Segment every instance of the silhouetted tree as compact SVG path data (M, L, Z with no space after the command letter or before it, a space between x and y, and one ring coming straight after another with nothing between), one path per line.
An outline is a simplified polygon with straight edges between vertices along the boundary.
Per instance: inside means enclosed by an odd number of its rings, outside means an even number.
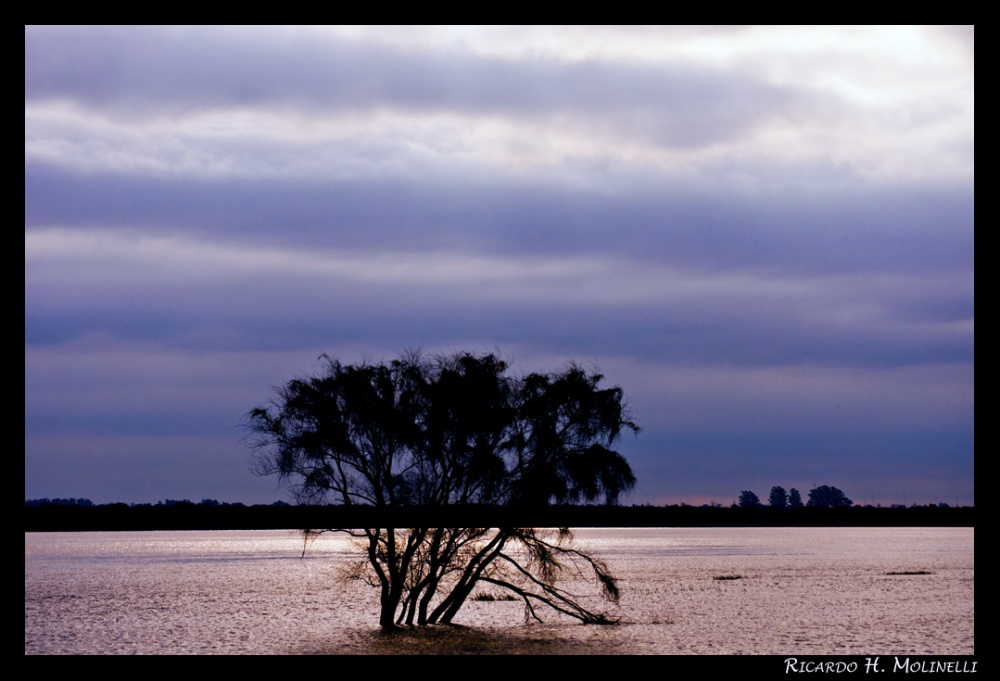
M835 487L823 485L814 489L809 492L809 500L807 505L811 507L848 507L853 505L852 500L846 497L842 491Z
M803 507L803 503L799 491L795 488L791 488L789 492L788 503L788 508L799 508Z
M742 508L754 508L761 505L759 498L754 492L746 490L741 492L739 500L739 506Z
M788 496L784 488L780 486L773 486L770 492L769 505L773 508L779 508L783 509L787 507L788 503Z
M318 531L343 531L363 539L367 554L354 575L380 588L380 625L388 630L399 624L450 623L478 582L488 583L517 593L536 620L535 605L543 604L588 623L613 622L609 615L584 608L576 597L558 587L559 576L590 571L606 597L617 602L617 584L603 563L572 548L568 530L553 534L529 528L399 527L401 519L390 511L411 505L433 510L471 503L526 509L556 502L599 501L614 503L636 483L629 464L613 447L624 431L640 429L629 419L621 388L601 388L602 376L572 364L559 373L509 376L507 364L495 356L464 353L427 360L412 352L389 363L345 365L324 356L327 366L320 376L294 380L278 390L270 405L248 412L258 474L278 474L302 501L332 500L343 505L368 505L387 512L388 526L361 529L333 528Z

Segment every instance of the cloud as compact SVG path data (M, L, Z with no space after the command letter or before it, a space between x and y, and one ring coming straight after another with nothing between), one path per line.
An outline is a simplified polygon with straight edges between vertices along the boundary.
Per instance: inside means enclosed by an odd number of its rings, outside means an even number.
M356 341L389 323L402 346L411 338L436 342L453 334L468 336L471 327L485 340L520 342L527 336L585 339L615 353L667 354L694 363L774 364L804 362L869 365L972 360L972 276L868 274L812 275L719 271L672 267L622 256L490 254L449 251L413 252L254 248L174 238L138 237L126 233L47 230L26 235L27 341L51 342L98 333L129 338L159 337L214 347L232 342L232 335L272 347L277 338L296 338L295 345L321 344L329 336Z
M80 166L130 168L141 171L281 175L363 173L459 163L506 169L545 168L561 157L575 163L624 161L679 168L765 157L795 166L820 154L871 179L966 175L971 145L973 69L933 47L937 35L910 31L845 42L845 31L820 33L815 45L789 39L792 33L669 31L661 38L677 45L677 49L641 51L656 41L641 43L632 54L569 55L556 49L538 53L516 48L517 40L506 35L504 50L474 51L461 42L396 41L375 35L277 29L27 27L25 40L26 155ZM890 48L873 49L871 40L884 39Z

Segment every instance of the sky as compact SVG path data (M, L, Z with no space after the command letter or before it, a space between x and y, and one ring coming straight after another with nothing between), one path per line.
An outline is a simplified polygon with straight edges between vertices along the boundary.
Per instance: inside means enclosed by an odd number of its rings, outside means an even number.
M619 442L639 481L627 504L733 503L743 491L836 486L857 503L974 504L974 31L973 27L25 27L25 498L86 497L97 503L182 499L253 503L292 499L275 479L251 474L244 416L288 380L321 370L320 353L348 362L389 360L408 350L498 352L519 373L557 370L576 360L623 388L641 433Z

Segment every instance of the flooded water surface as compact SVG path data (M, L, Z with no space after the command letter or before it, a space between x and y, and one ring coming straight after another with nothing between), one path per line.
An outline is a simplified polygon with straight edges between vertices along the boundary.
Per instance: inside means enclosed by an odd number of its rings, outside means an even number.
M377 590L358 581L344 581L345 570L362 556L346 535L326 534L307 544L293 531L97 533L26 533L25 538L25 653L133 654L138 653L311 654L448 653L892 655L953 655L974 653L974 529L968 528L665 528L661 529L582 529L575 532L577 547L603 559L621 580L620 625L588 626L554 612L541 612L545 623L526 622L523 603L504 601L469 601L454 621L462 627L433 627L413 635L387 636L377 632ZM591 584L568 584L573 592L585 593Z

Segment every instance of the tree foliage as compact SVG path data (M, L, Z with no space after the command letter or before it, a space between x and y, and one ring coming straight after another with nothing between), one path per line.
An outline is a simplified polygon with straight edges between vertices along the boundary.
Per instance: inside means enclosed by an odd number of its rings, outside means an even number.
M770 492L769 499L770 508L786 508L788 504L788 496L784 488L780 486L773 486Z
M388 510L414 506L439 509L455 507L454 517L461 517L461 506L475 504L524 509L560 502L615 502L636 483L630 465L613 447L624 432L640 430L630 419L620 387L602 387L603 376L573 364L558 372L511 376L506 363L492 354L462 353L429 359L412 352L388 363L343 364L324 355L325 369L319 376L293 380L277 390L270 403L248 412L257 473L279 475L302 501L362 505ZM618 584L603 563L572 548L569 531L552 534L524 527L406 527L398 517L386 526L360 529L328 528L319 531L346 531L362 539L366 555L355 575L380 589L380 625L450 623L478 583L487 583L519 595L532 617L542 604L586 622L612 622L608 614L591 611L558 585L561 576L589 573L607 599L617 602Z
M799 508L803 507L803 504L800 493L796 488L792 488L789 490L788 505L789 508Z
M753 491L745 490L741 492L739 500L739 506L742 508L755 508L761 505L759 498Z
M852 500L846 497L844 493L838 488L822 485L809 491L809 500L807 505L811 507L848 507L853 505Z

